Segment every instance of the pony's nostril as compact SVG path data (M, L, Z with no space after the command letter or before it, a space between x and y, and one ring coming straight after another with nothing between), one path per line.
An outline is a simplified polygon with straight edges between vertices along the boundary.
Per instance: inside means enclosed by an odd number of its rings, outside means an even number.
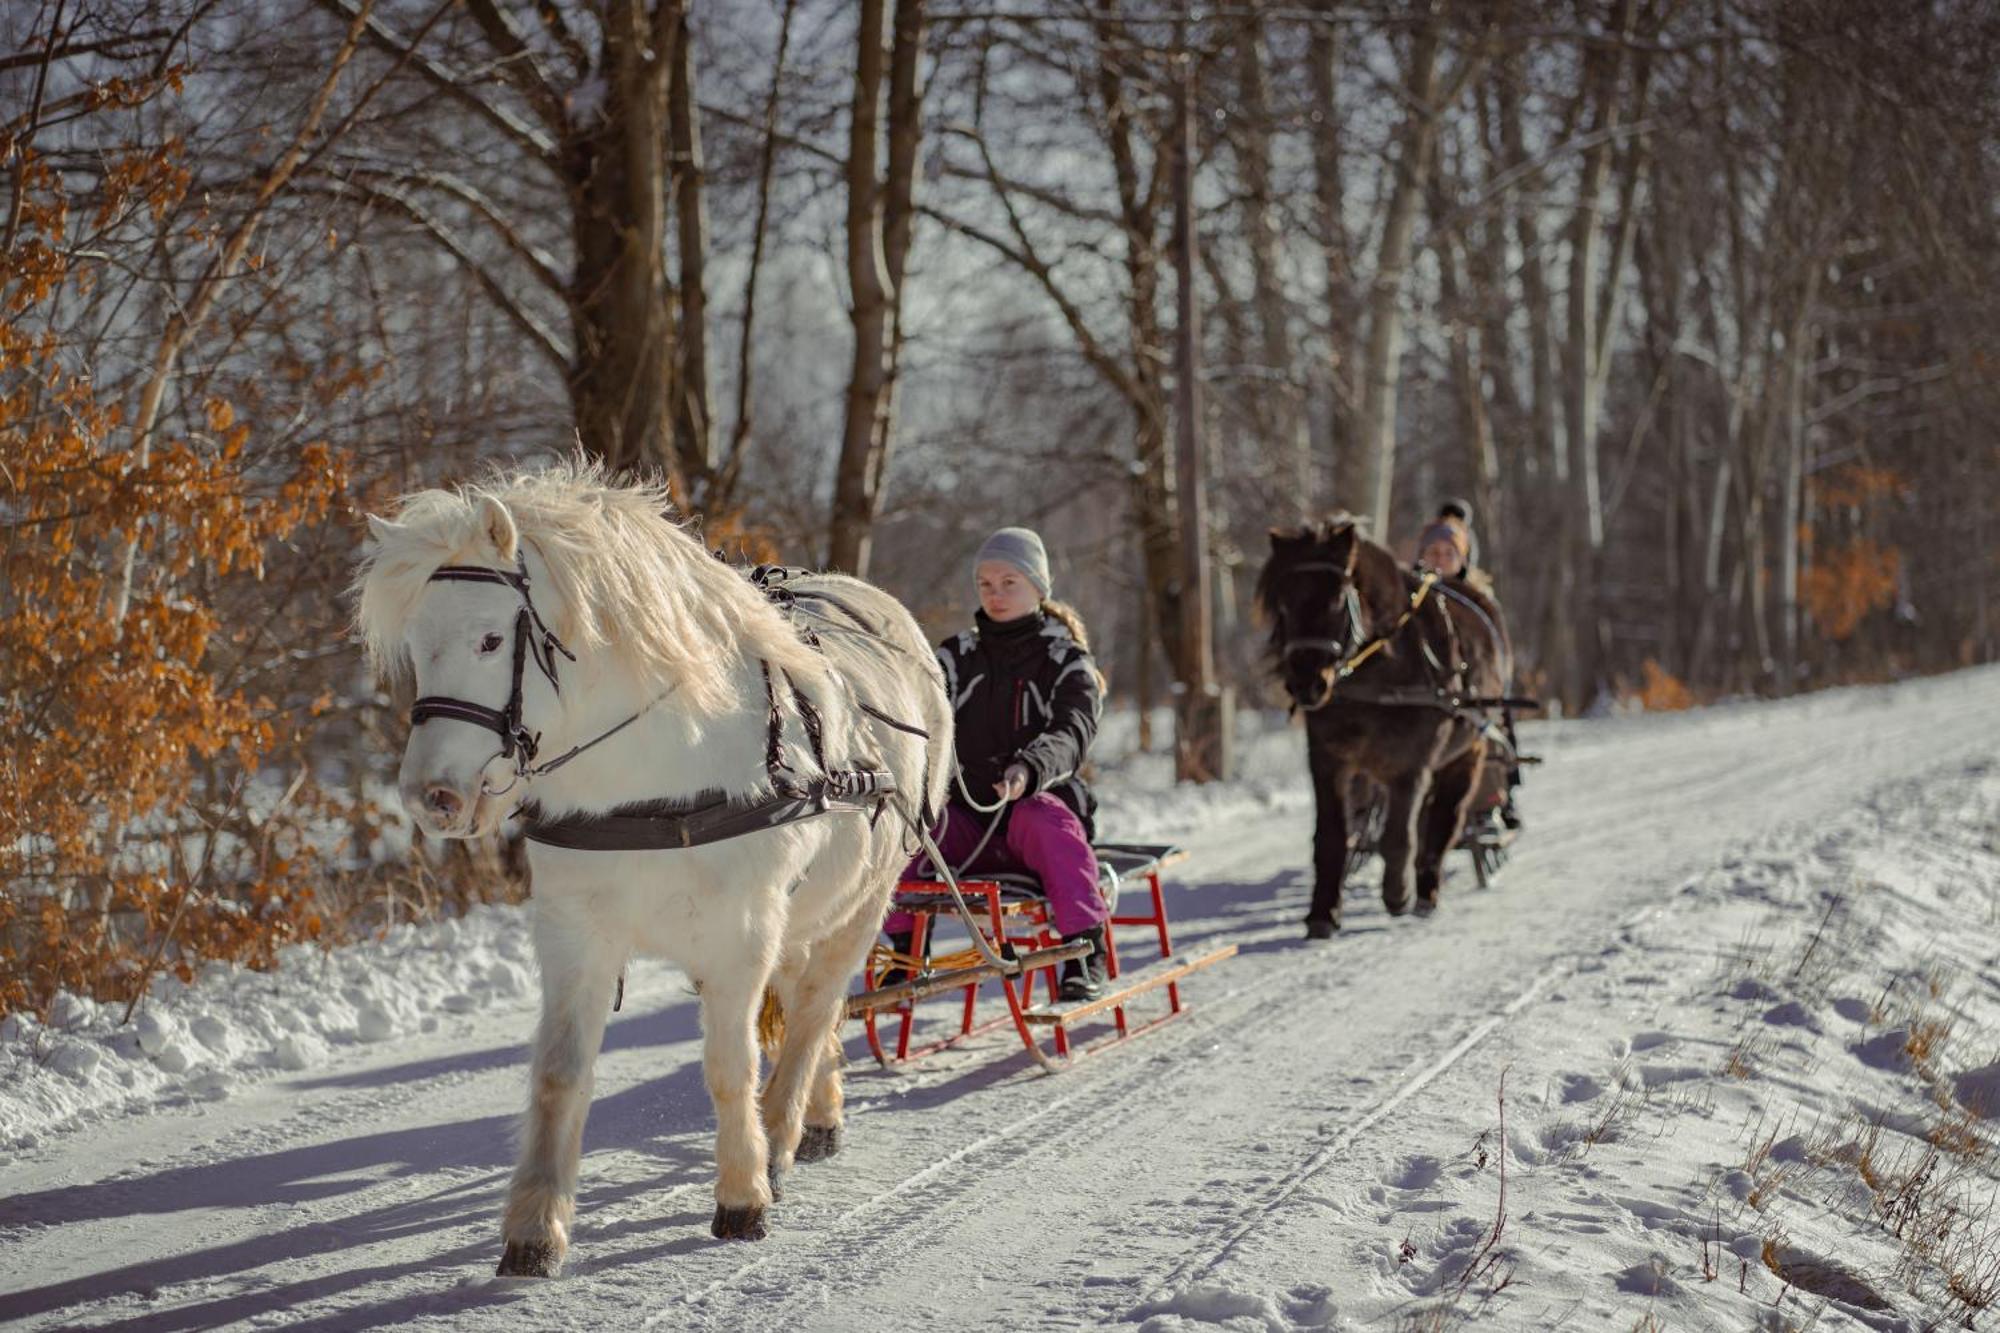
M430 788L426 797L429 808L435 813L447 819L455 817L459 812L463 803L458 794L449 787L438 786Z

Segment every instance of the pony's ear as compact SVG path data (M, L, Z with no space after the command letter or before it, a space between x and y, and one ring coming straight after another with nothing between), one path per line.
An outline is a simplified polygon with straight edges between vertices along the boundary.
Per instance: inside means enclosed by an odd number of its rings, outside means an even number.
M367 514L366 521L371 540L378 545L387 545L401 529L401 525L373 514Z
M1334 561L1342 565L1350 577L1355 571L1359 547L1354 528L1351 524L1342 524L1330 527L1323 540Z
M1298 528L1273 527L1267 530L1272 551L1278 551L1299 545L1306 538L1306 533Z
M504 504L490 494L481 497L478 515L480 529L491 543L503 561L512 561L517 558L519 545L518 529L511 514Z

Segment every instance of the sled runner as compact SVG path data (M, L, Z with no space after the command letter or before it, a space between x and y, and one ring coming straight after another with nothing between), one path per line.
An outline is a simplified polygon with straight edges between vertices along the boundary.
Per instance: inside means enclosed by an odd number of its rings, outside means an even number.
M1464 825L1451 846L1468 852L1479 888L1493 888L1520 831L1501 818L1506 795L1504 760L1491 760L1465 814ZM1358 778L1350 788L1347 872L1350 878L1366 858L1379 852L1387 806L1381 788L1369 780ZM1524 764L1540 763L1538 756L1520 755L1517 762Z
M958 881L985 944L1003 959L1021 965L1012 976L990 963L977 946L947 954L936 952L938 918L959 919L949 886L940 881L907 881L899 885L892 906L915 917L908 955L877 945L864 972L865 989L847 1000L847 1014L863 1019L871 1052L884 1065L916 1059L1011 1023L1029 1053L1046 1069L1058 1069L1085 1054L1159 1026L1189 1011L1178 986L1185 977L1235 954L1233 943L1195 956L1173 950L1160 872L1186 858L1183 850L1167 845L1096 843L1101 888L1113 909L1104 929L1108 980L1098 998L1068 1004L1057 1001L1060 964L1089 951L1087 941L1062 942L1054 930L1040 886L1031 876L1006 874ZM956 992L960 1013L944 1035L918 1043L916 1002ZM981 1012L981 992L988 981L999 981L1004 1010ZM1139 968L1120 953L1122 941L1152 958ZM1073 1036L1073 1028L1108 1025L1110 1030L1083 1042ZM1126 900L1144 894L1144 910L1120 911ZM884 987L878 980L892 968L906 978ZM1146 1006L1146 1015L1127 1013L1136 999Z

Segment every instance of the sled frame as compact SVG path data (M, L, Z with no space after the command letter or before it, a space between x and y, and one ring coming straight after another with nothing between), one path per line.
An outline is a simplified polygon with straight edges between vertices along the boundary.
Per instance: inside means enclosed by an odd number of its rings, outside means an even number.
M862 1018L870 1051L884 1068L914 1061L1011 1024L1022 1043L1044 1068L1056 1068L1167 1023L1191 1011L1179 988L1183 978L1236 954L1232 943L1196 956L1175 953L1168 922L1161 873L1186 858L1186 852L1170 845L1095 843L1100 863L1115 871L1122 899L1144 878L1146 910L1124 913L1115 902L1104 932L1108 982L1097 999L1067 1004L1059 1003L1059 964L1088 950L1081 941L1065 944L1055 932L1046 899L1028 876L961 880L959 886L981 932L1000 955L1022 965L1012 976L984 963L927 973L880 989L872 956L864 974L865 991L848 999L848 1015ZM947 886L938 881L916 880L899 884L892 906L913 916L910 955L924 958L937 916L957 917ZM916 1001L959 991L956 1029L928 1042L916 1042ZM1118 929L1138 932L1138 947L1157 958L1134 972L1119 954ZM1127 1013L1133 999L1163 990L1166 1012L1144 1015ZM981 992L990 981L999 981L1004 1008L982 1015ZM1087 1041L1077 1040L1070 1028L1085 1023L1102 1024L1108 1013L1111 1031ZM884 1010L895 1015L893 1039L885 1031Z

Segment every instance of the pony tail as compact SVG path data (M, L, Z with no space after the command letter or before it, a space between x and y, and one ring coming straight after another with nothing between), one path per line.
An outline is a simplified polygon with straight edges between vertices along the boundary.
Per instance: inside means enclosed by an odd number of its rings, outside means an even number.
M1040 611L1064 626L1069 632L1072 638L1087 655L1090 651L1087 631L1081 616L1074 607L1064 602L1045 598L1040 602ZM1087 664L1101 695L1109 693L1109 681L1092 657Z
M1045 598L1040 603L1040 610L1046 615L1063 625L1078 644L1086 652L1090 651L1087 630L1081 617L1075 608L1064 602Z

